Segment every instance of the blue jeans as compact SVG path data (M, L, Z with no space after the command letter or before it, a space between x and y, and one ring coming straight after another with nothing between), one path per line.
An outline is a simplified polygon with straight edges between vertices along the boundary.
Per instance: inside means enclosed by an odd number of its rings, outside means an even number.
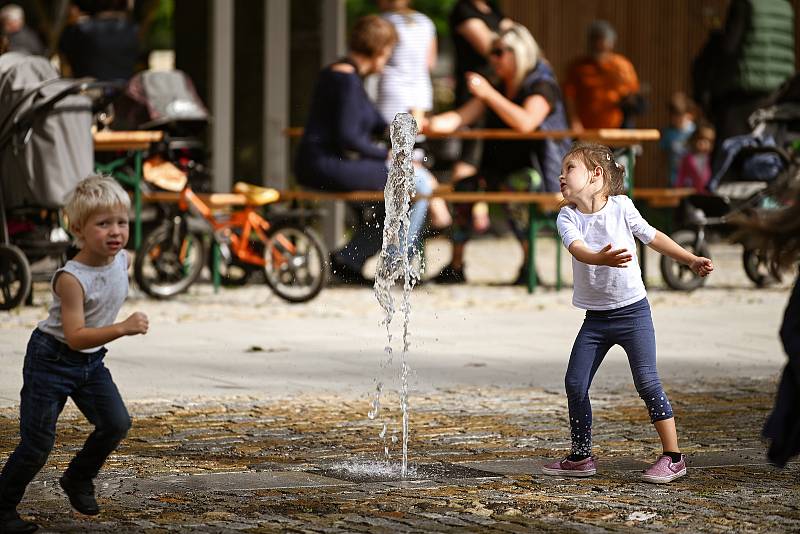
M357 271L361 270L368 259L378 253L381 249L383 236L382 229L385 212L382 204L375 212L375 218L380 220L362 222L349 242L341 249L335 253L339 261ZM419 239L425 223L429 203L428 199L421 199L412 203L410 208L409 243L409 250L416 250L419 244ZM433 190L430 179L430 174L425 168L415 167L415 183L417 195L429 195Z
M647 406L652 423L674 417L671 405L662 387L656 367L656 343L649 302L644 298L637 302L618 309L599 311L587 311L585 319L576 339L571 353L565 380L568 401L573 454L590 455L592 447L591 427L592 423L592 411L588 392L595 374L607 353L613 345L619 344L626 352L637 391Z
M131 419L108 370L104 365L105 347L93 353L84 353L73 350L50 335L35 329L28 344L24 363L20 410L20 442L8 459L0 475L0 511L14 510L20 502L27 486L45 463L54 444L56 433L56 422L69 396L95 428L64 473L75 480L90 480L95 478L106 459L126 435L131 425Z

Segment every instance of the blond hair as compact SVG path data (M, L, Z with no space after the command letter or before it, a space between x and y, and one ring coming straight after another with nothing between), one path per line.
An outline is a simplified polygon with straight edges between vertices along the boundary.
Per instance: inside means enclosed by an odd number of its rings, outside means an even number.
M525 26L514 22L512 26L503 31L498 35L497 40L504 46L511 50L515 57L516 65L516 71L514 77L515 86L519 87L526 75L535 68L540 58L541 53L538 44Z
M102 175L90 175L79 182L70 195L65 206L64 210L68 219L70 228L83 227L90 216L99 211L108 210L116 208L130 209L130 197L113 177Z

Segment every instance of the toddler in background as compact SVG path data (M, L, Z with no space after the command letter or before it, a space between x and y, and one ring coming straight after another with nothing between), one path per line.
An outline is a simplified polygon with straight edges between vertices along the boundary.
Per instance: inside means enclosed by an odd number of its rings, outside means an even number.
M687 142L695 130L695 105L683 92L675 92L670 99L668 106L670 121L670 125L662 130L659 144L662 150L667 154L668 160L669 185L675 187L680 163L687 150Z
M677 187L692 187L698 192L706 192L711 176L711 155L715 139L715 132L712 126L701 122L689 139L687 151L681 160L675 185Z

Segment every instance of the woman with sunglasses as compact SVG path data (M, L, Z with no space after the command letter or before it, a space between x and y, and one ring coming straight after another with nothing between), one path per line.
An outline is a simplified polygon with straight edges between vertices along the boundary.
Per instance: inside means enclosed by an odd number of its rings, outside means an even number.
M537 43L525 27L515 23L494 39L490 52L490 63L498 80L495 86L479 73L469 72L465 77L472 98L457 109L431 117L426 126L428 132L448 133L485 117L485 128L509 128L521 133L568 129L562 95L552 68L541 55ZM457 182L454 188L467 191L481 189L495 190L558 191L561 160L570 146L569 139L529 141L486 140L483 146L480 171L476 175ZM458 203L455 209L452 261L435 279L438 283L463 283L465 279L463 265L463 251L469 236L470 206ZM511 227L526 248L525 230L510 217ZM524 283L528 276L524 264L515 283Z

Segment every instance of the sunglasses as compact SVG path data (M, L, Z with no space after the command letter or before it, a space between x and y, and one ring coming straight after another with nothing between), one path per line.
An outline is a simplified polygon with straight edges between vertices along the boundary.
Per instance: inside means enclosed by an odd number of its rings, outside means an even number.
M490 51L490 55L496 57L501 57L506 51L510 51L512 49L508 48L502 48L498 47L500 48L492 48Z

